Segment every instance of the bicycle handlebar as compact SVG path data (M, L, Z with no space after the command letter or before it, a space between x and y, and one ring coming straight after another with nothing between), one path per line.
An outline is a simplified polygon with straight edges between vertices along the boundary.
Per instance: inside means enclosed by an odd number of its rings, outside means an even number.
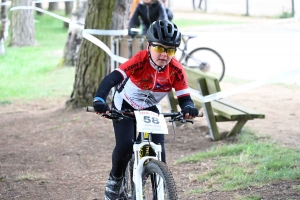
M134 112L126 110L124 110L110 109L112 110L108 113L110 114L101 114L101 116L102 116L109 119L114 119L121 120L125 118L135 119L134 118ZM173 111L169 113L160 113L165 117L171 117L170 121L169 122L179 121L182 123L188 122L193 123L193 121L184 119L183 113L181 112L173 112ZM90 106L89 105L86 109L87 112L95 112L94 107ZM198 116L196 117L203 117L203 112L200 112Z

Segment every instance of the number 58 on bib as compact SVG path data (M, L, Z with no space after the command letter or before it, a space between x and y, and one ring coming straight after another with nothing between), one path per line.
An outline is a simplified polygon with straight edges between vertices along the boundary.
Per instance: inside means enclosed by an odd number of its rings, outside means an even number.
M163 115L158 115L158 114L151 111L148 111L145 110L141 111L134 111L136 117L137 125L137 131L140 132L148 132L154 134L168 134L168 130L166 122Z

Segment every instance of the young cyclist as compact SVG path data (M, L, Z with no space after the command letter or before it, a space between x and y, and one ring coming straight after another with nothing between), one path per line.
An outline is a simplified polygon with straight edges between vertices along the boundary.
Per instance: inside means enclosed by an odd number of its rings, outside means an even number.
M93 104L96 114L107 113L110 109L105 101L112 87L118 86L113 99L112 107L121 110L127 109L134 110L148 110L159 113L157 106L162 99L174 88L181 108L186 119L190 119L194 118L198 115L198 111L195 107L189 93L187 78L182 65L174 58L176 52L176 48L179 47L181 40L181 34L175 24L167 20L160 20L152 23L147 33L147 48L139 52L108 75L103 80L98 87ZM112 166L106 186L105 193L105 200L115 200L122 197L123 193L120 189L127 164L131 157L132 153L134 121L126 119L119 122L113 121L116 144L112 154ZM152 134L153 142L162 144L162 161L166 162L164 143L164 134Z

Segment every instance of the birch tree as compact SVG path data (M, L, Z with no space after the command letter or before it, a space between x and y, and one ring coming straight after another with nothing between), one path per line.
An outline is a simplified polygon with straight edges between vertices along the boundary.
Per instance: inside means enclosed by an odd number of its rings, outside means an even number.
M77 61L79 50L81 44L82 38L82 34L81 36L82 29L78 27L73 26L69 26L67 42L66 42L64 50L63 63L64 66L75 66ZM88 5L88 1L84 0L75 0L74 3L71 18L71 22L75 24L82 25L82 27L84 27L86 14L87 13Z
M6 0L2 0L2 4L0 8L1 8L0 13L1 11L1 21L0 38L0 55L4 55L5 54L5 50L4 43L6 39L8 34L9 22L8 18L7 17L7 4L6 6L7 1Z
M34 22L34 10L30 9L22 9L20 10L15 10L11 12L11 37L10 41L9 46L15 46L19 47L22 46L34 46L36 43L35 35ZM13 0L12 3L12 7L19 6L32 6L32 0Z

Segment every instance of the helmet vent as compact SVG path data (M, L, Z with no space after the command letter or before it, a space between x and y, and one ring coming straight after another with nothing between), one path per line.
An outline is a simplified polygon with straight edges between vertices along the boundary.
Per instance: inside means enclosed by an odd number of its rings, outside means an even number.
M166 34L164 29L161 29L162 37L164 39L166 39Z
M154 33L153 34L154 38L159 39L158 33L157 29L154 29Z

